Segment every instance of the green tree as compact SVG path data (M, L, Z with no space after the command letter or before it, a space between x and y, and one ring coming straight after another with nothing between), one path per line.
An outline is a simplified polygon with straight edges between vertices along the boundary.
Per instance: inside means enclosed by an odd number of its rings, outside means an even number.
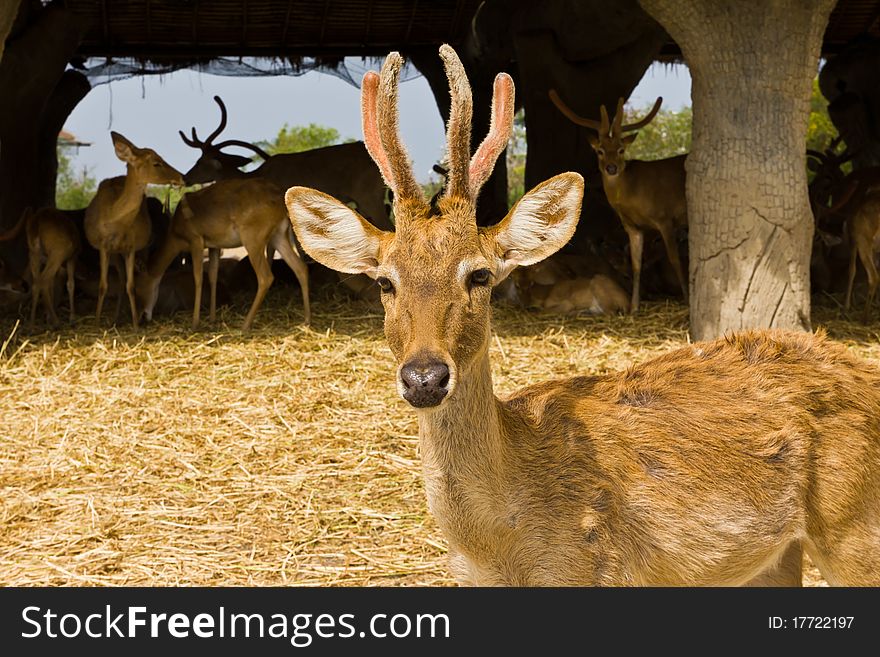
M61 147L57 149L58 169L56 181L56 206L60 209L67 210L78 209L86 207L94 196L97 188L97 181L91 174L90 169L84 166L79 169L74 161L67 153L65 148Z
M522 197L525 192L524 186L527 149L527 143L524 116L524 111L520 110L514 117L513 133L506 152L508 183L508 205L511 206Z
M257 142L258 145L271 155L283 153L294 153L324 147L341 143L339 132L333 128L312 123L307 126L290 126L286 124L280 129L274 140Z
M809 120L807 134L807 141L806 148L822 151L829 146L831 141L837 137L838 133L827 112L828 103L820 91L817 76L813 81Z
M632 159L651 160L667 158L688 153L691 146L692 124L692 107L685 107L678 111L661 110L648 125L638 131L638 137L627 149L627 157ZM646 115L651 110L649 106L641 109L625 108L625 114L624 123L631 123Z

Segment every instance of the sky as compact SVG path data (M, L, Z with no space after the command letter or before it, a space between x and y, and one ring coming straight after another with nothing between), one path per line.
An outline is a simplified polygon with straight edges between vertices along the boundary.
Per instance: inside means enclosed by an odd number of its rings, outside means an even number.
M218 125L220 112L212 96L222 96L230 117L222 137L256 141L273 138L284 124L301 125L316 123L336 128L343 138L361 139L359 89L333 76L314 71L298 77L225 77L184 70L162 77L133 78L95 86L69 117L64 127L79 139L93 145L79 149L75 157L76 167L86 166L98 180L124 174L124 165L115 157L109 133L112 129L121 133L138 146L154 148L168 163L184 172L196 161L199 152L184 144L177 133L180 129L188 134L193 125L203 139ZM444 127L427 82L422 76L400 84L401 131L419 180L427 181L433 164L442 158L444 146ZM664 97L664 108L674 110L690 104L690 77L685 65L654 64L646 73L629 101L637 107L649 106L659 94Z

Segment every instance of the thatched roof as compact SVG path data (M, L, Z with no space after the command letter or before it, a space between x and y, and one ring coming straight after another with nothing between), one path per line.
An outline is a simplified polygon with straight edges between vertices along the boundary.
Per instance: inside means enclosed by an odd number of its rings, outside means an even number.
M466 33L481 0L63 0L63 4L71 10L90 19L91 26L81 47L81 55L89 56L129 57L157 61L178 59L201 60L218 56L299 56L384 55L389 50L438 45L444 42L458 43ZM880 0L839 0L826 30L823 51L826 55L838 52L853 38L866 33L880 38ZM681 55L677 45L671 41L662 50L661 57Z

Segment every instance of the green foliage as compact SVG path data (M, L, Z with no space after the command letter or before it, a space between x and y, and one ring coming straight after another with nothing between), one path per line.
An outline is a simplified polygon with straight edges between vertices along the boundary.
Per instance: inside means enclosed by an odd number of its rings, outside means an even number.
M66 149L62 147L57 149L58 165L58 170L56 182L56 206L60 209L69 210L85 208L94 196L97 188L97 182L87 167L78 168L71 156L67 154Z
M522 197L525 192L524 185L527 148L526 133L523 109L515 115L513 134L508 145L506 158L507 162L508 188L508 206L511 206Z
M821 151L828 147L833 139L837 137L837 131L830 119L827 109L828 103L820 91L817 77L813 79L806 148Z
M281 128L273 141L265 141L257 142L258 145L271 155L282 153L292 153L305 151L337 144L342 141L336 129L312 123L307 126L290 126L286 124Z
M691 147L692 127L692 109L687 106L678 111L665 110L661 109L651 122L639 131L636 140L627 148L626 155L628 159L652 160L667 158L688 153ZM650 111L651 105L641 109L626 108L624 123L631 123L646 115Z

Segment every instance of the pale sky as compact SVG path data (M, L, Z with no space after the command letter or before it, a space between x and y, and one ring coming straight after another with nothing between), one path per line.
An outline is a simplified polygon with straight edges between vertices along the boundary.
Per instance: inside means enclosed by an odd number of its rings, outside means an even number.
M182 143L177 131L196 126L201 137L206 137L219 122L219 109L213 100L214 95L222 96L229 111L228 126L221 137L255 141L273 138L284 123L292 125L320 124L336 128L343 138L361 139L359 90L338 78L314 71L298 77L225 77L184 70L162 77L133 78L96 86L77 107L67 121L64 128L92 146L81 148L74 159L78 167L86 165L98 179L124 174L124 165L114 156L109 130L119 131L137 145L151 147L183 173L196 161L199 152ZM427 181L433 164L441 159L444 146L443 124L426 80L419 77L400 84L401 130L418 178ZM649 69L629 101L639 107L650 105L658 95L664 96L664 109L677 109L690 104L690 77L686 66L656 64Z

